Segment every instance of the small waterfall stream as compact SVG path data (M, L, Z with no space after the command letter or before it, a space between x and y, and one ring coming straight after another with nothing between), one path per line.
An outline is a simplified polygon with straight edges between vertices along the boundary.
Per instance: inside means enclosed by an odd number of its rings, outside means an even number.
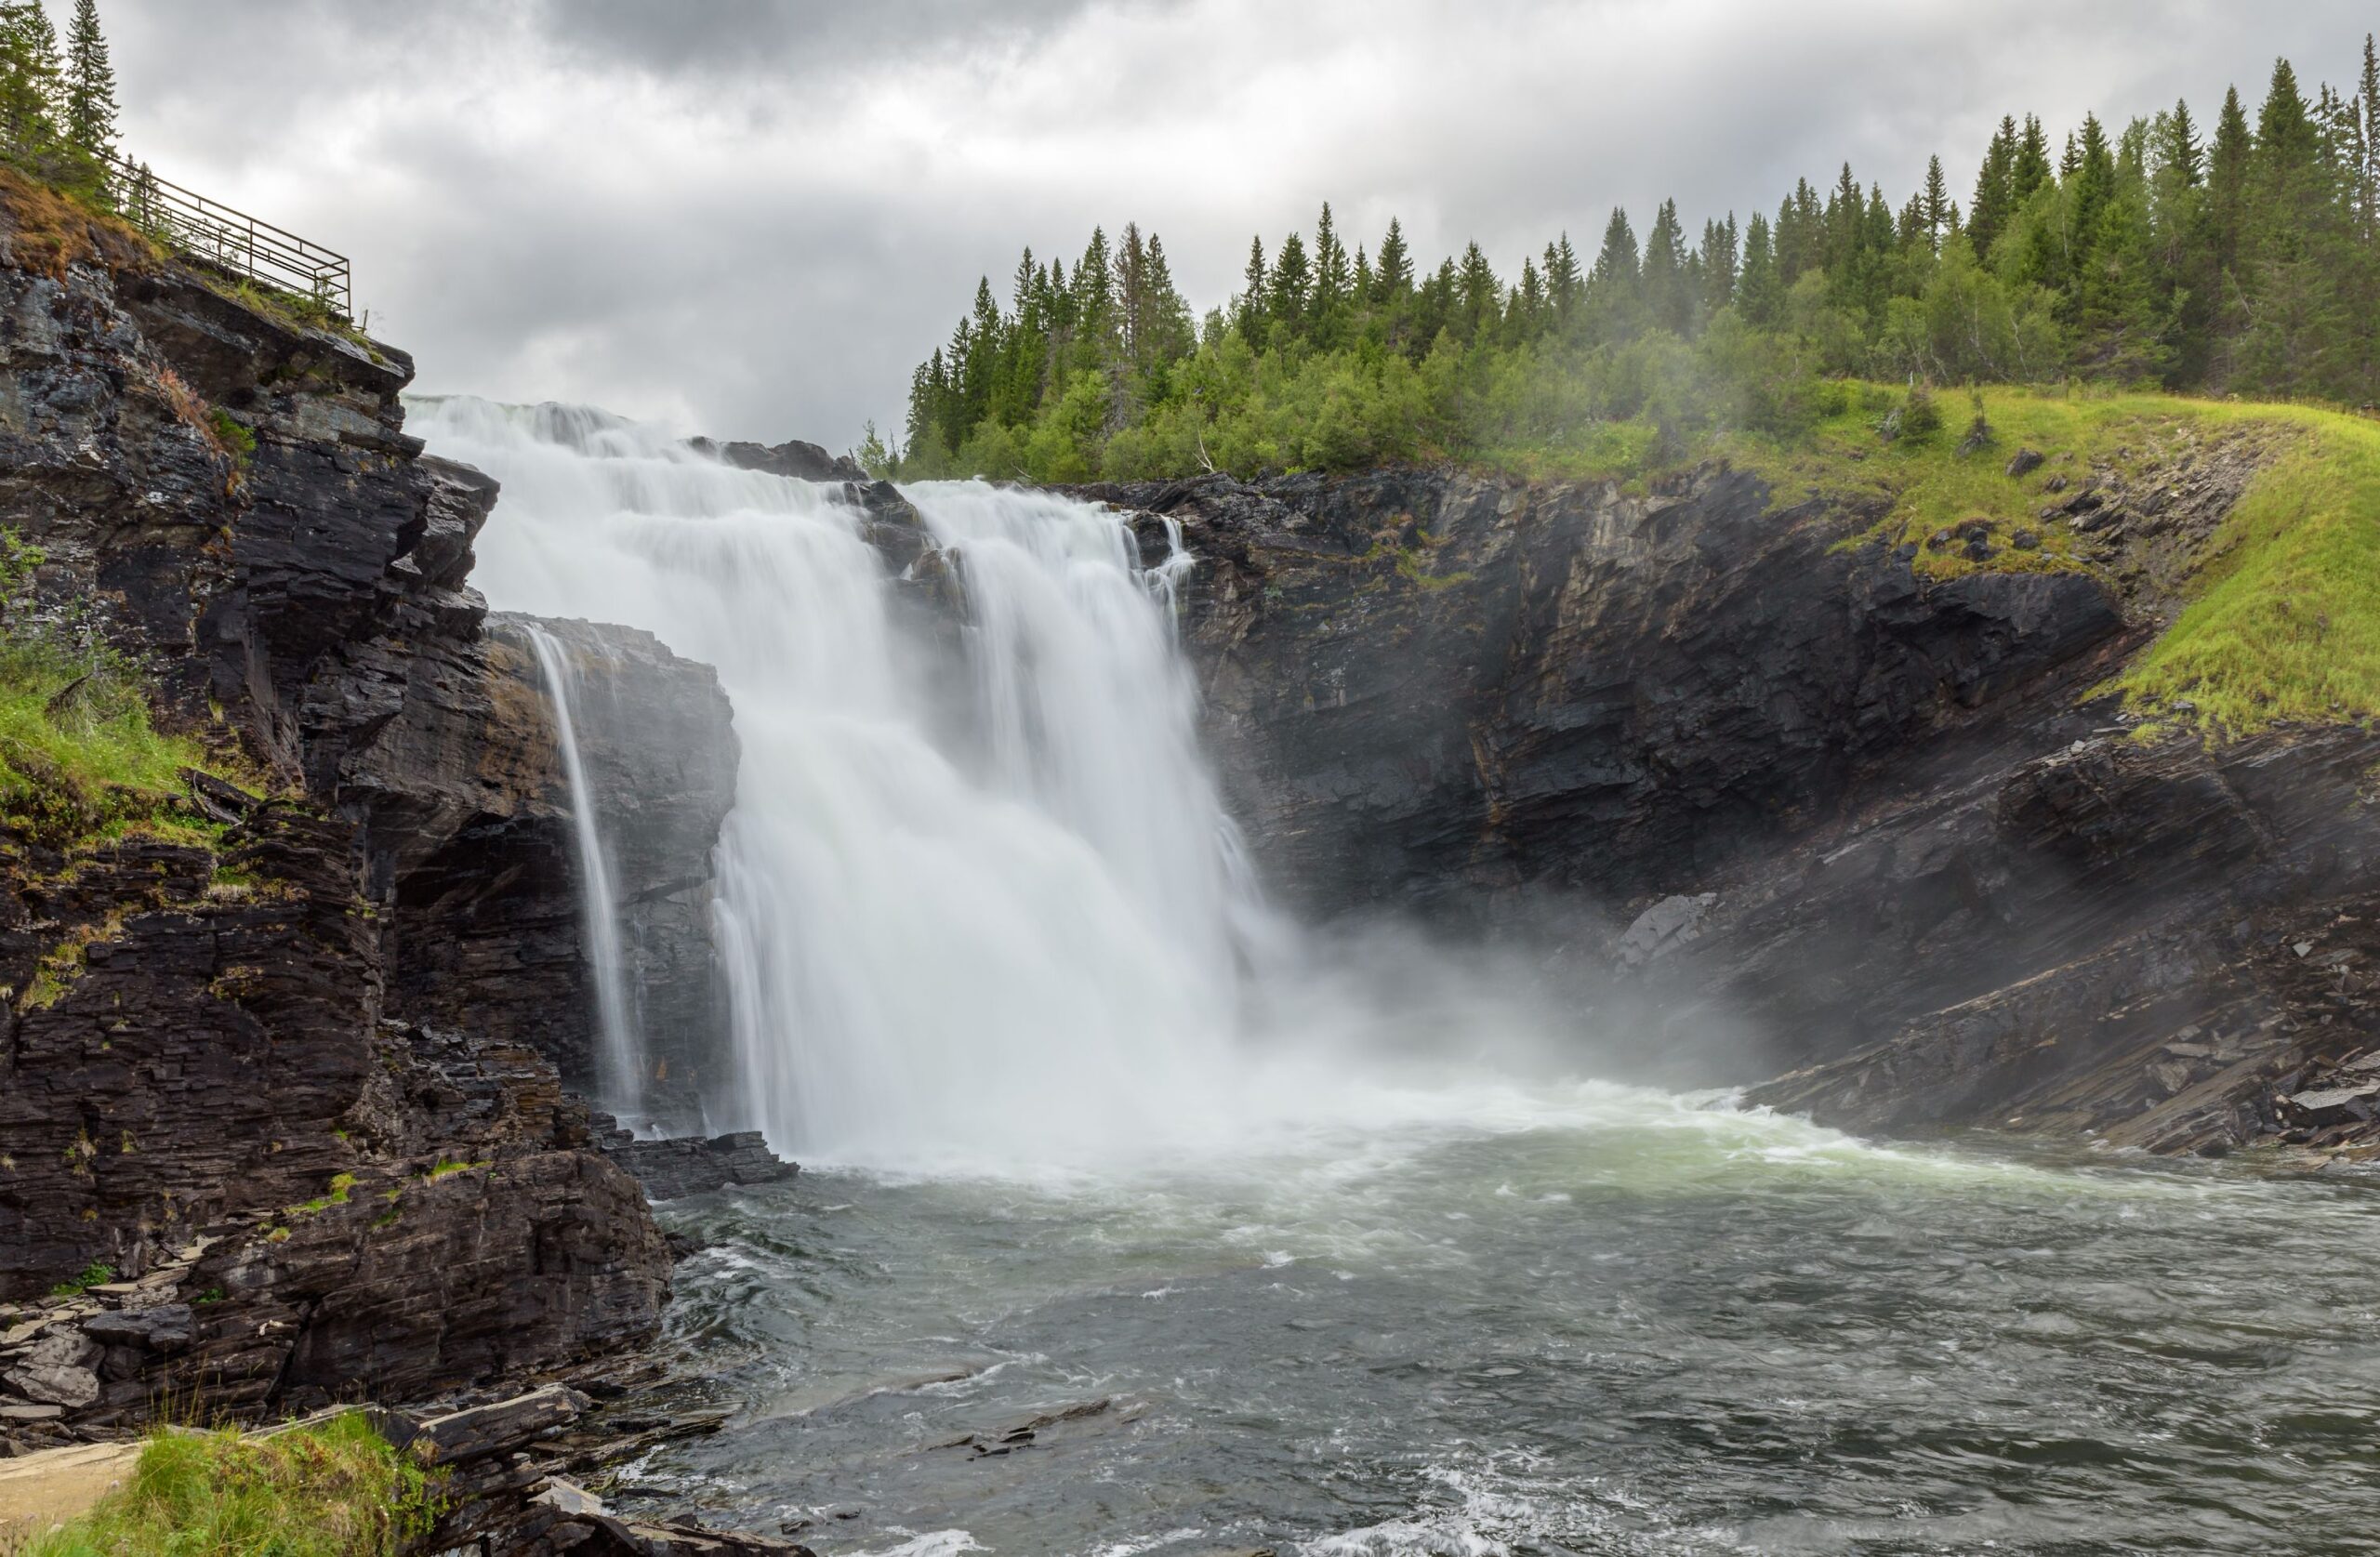
M628 983L610 858L580 749L575 715L576 674L567 651L545 629L531 625L526 628L555 717L557 739L572 799L588 957L599 1017L598 1080L602 1102L616 1116L632 1122L641 1111L643 1062Z

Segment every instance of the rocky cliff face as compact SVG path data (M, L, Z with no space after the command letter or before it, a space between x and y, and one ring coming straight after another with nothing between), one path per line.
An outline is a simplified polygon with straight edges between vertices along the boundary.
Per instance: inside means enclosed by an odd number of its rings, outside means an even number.
M1712 468L1650 494L1596 484L1536 486L1431 470L1087 489L1133 512L1152 557L1158 516L1177 521L1202 563L1188 590L1184 628L1205 680L1210 736L1258 858L1313 912L1416 911L1461 925L1518 926L1558 907L1570 967L1600 971L1582 1029L1616 1029L1640 1075L1704 1085L1800 1073L1756 1095L1864 1128L1990 1124L2209 1151L2256 1139L2360 1140L2380 1098L2380 1075L2353 1068L2371 1022L2365 974L2380 820L2368 780L2380 738L2349 729L2295 733L2225 749L2136 741L2116 710L2083 695L2169 618L2178 562L2238 496L2257 449L2187 449L2172 469L2088 482L2068 521L2095 539L2094 574L1983 571L1928 580L1909 550L1850 542L1878 516L1826 502L1779 509L1752 476Z
M154 673L165 721L204 733L250 776L242 785L195 779L185 824L73 836L9 823L0 839L0 1426L138 1419L168 1399L254 1411L366 1390L392 1393L589 1357L652 1333L667 1294L669 1257L635 1183L593 1147L584 1107L563 1097L545 1033L460 956L491 900L567 891L566 877L531 881L566 816L538 696L506 630L483 633L484 605L466 585L472 539L496 495L485 477L426 457L402 427L403 354L253 306L100 227L46 215L13 184L0 214L0 522L43 548L42 599L89 611L101 632ZM679 772L672 818L628 845L658 940L694 913L665 854L706 849L719 784ZM606 640L602 653L659 680L689 751L726 739L716 688L647 642ZM98 1294L8 1311L65 1282Z
M529 619L497 614L477 644L478 674L452 684L449 697L416 700L379 745L411 794L439 794L447 825L404 835L436 846L406 864L396 895L397 1001L421 1020L522 1042L553 1061L575 1093L595 1091L595 1002L585 939L573 800L559 756L552 701L528 639ZM711 851L734 798L737 749L728 702L710 668L677 657L644 631L575 622L542 622L574 670L574 727L613 872L629 989L649 1066L643 1080L646 1112L679 1134L699 1128L707 1097L726 1084L726 1010L710 943Z

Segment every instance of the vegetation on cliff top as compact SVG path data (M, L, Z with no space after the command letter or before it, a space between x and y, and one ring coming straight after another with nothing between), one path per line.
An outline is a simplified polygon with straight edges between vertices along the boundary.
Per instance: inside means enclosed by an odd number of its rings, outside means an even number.
M2038 118L2003 122L1962 212L1936 158L1923 188L1898 208L1845 167L1829 190L1803 180L1770 218L1709 220L1693 242L1673 201L1662 205L1643 244L1625 211L1614 211L1592 259L1561 236L1507 282L1475 244L1428 271L1393 220L1374 251L1349 246L1327 205L1312 234L1251 244L1242 291L1195 326L1161 242L1129 225L1116 244L1097 231L1073 269L1023 257L1004 311L985 280L948 344L916 370L902 447L870 438L862 457L879 472L1063 482L1360 466L1446 458L1556 476L1676 464L1729 431L1805 436L1837 405L1829 379L2100 384L2356 402L2380 398L2380 50L2368 39L2352 94L2323 86L2309 99L2289 62L2278 61L2254 117L2231 92L2208 139L2186 102L2115 131L2091 116L2056 149Z
M2069 520L2042 510L2106 471L2122 480L2163 481L2182 453L2238 442L2254 447L2256 468L2228 516L2189 561L2180 614L2107 687L2158 728L2179 723L2242 735L2281 722L2380 719L2380 418L2304 406L2199 400L2155 393L2066 393L1993 387L1945 404L1945 427L1932 433L1884 440L1877 423L1908 404L1906 394L1881 385L1845 386L1844 403L1800 438L1729 435L1713 452L1765 477L1781 504L1825 496L1879 511L1869 537L1912 548L1919 574L1938 578L1973 571L2090 570L2093 564ZM2009 456L2025 448L2046 456L2040 469L2012 476ZM1977 416L1990 429L1987 442L1964 446Z
M2261 470L2203 552L2192 584L2193 598L2172 627L2135 660L2112 685L2137 711L2237 734L2288 721L2318 722L2380 718L2380 421L2325 412L2281 407L2244 411L2223 406L2205 415L2276 421L2294 433L2280 456Z
M24 1557L384 1557L430 1528L437 1508L434 1485L422 1469L382 1439L361 1414L350 1412L323 1422L252 1438L232 1430L206 1432L161 1429L145 1445L130 1482L78 1520L33 1539Z
M1270 472L1445 460L1534 478L1636 478L1714 456L1761 470L1788 502L1811 494L1864 500L1885 514L1871 534L1914 547L1921 573L2089 568L2088 549L2065 521L2043 520L2042 485L2005 474L2008 453L2030 445L2069 466L2142 473L2176 442L2244 433L2269 445L2241 505L2196 561L2180 619L2112 685L2151 717L2243 732L2281 720L2380 717L2380 425L2347 415L2211 396L2366 404L2380 398L2380 45L2367 38L2352 91L2305 91L2288 60L2277 61L2254 114L2232 90L2207 135L2186 102L2116 130L2090 116L2056 148L2037 117L2003 121L1962 211L1936 157L1920 190L1899 207L1844 167L1830 190L1803 181L1770 217L1706 221L1698 244L1667 202L1641 244L1625 211L1614 211L1592 259L1561 236L1506 282L1475 243L1432 271L1417 267L1399 224L1352 254L1327 205L1312 233L1251 244L1241 292L1195 324L1160 241L1129 225L1114 245L1098 231L1072 269L1024 256L1004 310L985 281L948 344L917 368L900 446L870 435L859 455L877 473L1069 482Z

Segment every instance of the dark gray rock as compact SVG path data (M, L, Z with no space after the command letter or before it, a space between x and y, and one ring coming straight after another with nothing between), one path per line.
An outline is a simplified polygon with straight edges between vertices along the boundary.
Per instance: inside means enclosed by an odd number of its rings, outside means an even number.
M788 1181L798 1175L799 1166L772 1155L760 1131L736 1132L709 1138L636 1139L600 1112L591 1117L598 1142L606 1155L635 1178L654 1201L674 1200L727 1187Z
M693 1128L729 1083L725 996L710 943L711 854L734 796L739 754L728 702L711 668L677 657L646 632L624 627L496 615L477 646L472 677L454 679L439 700L417 699L380 744L392 787L406 796L438 796L443 825L411 829L405 837L437 838L435 850L408 864L398 896L399 1000L417 1020L530 1046L553 1061L575 1089L592 1091L597 1021L584 929L575 816L548 693L526 632L534 624L554 638L575 670L574 725L613 869L628 978L651 1068L644 1081L648 1111L672 1128Z
M188 1348L193 1338L194 1313L187 1303L169 1303L143 1309L102 1312L83 1321L84 1334L105 1344L158 1352L173 1352Z
M872 479L850 455L832 455L821 446L796 439L773 446L748 442L720 442L697 437L689 441L694 447L717 455L730 465L770 474L819 482L843 482L866 483Z
M161 722L243 750L258 781L198 788L192 805L227 830L201 844L7 825L0 865L0 1298L32 1298L99 1263L119 1281L30 1323L42 1338L0 1373L0 1396L46 1392L77 1429L140 1421L159 1404L252 1415L375 1389L416 1391L578 1361L652 1336L666 1295L670 1258L636 1184L593 1150L548 1060L496 1036L438 1034L400 1021L409 979L399 903L492 795L547 758L444 736L483 709L483 605L463 582L496 486L478 473L420 456L396 398L413 370L402 352L296 323L218 292L206 277L98 227L64 265L19 249L15 211L0 195L0 521L46 550L35 610L85 609L112 643L154 670ZM142 1296L188 1311L188 1345L159 1308L101 1315L133 1277ZM253 432L254 452L236 458L216 430L219 413ZM448 758L484 756L489 770L459 774Z

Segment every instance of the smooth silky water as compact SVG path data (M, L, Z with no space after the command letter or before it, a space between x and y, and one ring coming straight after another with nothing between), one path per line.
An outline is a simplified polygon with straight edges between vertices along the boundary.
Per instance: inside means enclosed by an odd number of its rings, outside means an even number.
M730 1409L723 1432L658 1450L630 1471L628 1495L760 1528L788 1522L822 1553L1354 1553L2359 1551L2380 1547L2380 1203L2360 1179L2271 1180L2236 1167L1951 1148L1885 1148L1706 1098L1556 1077L1613 1035L1533 1004L1513 978L1411 941L1318 945L1258 898L1194 739L1195 700L1165 609L1188 559L1141 573L1114 519L1064 499L961 484L910 492L962 565L973 614L965 686L904 636L881 562L828 490L727 468L652 430L588 411L451 400L416 405L415 429L506 483L476 577L500 607L635 624L721 670L745 750L736 807L720 848L718 915L741 1071L712 1128L758 1125L807 1168L794 1184L666 1208L706 1249L681 1266L668 1339L683 1402Z

